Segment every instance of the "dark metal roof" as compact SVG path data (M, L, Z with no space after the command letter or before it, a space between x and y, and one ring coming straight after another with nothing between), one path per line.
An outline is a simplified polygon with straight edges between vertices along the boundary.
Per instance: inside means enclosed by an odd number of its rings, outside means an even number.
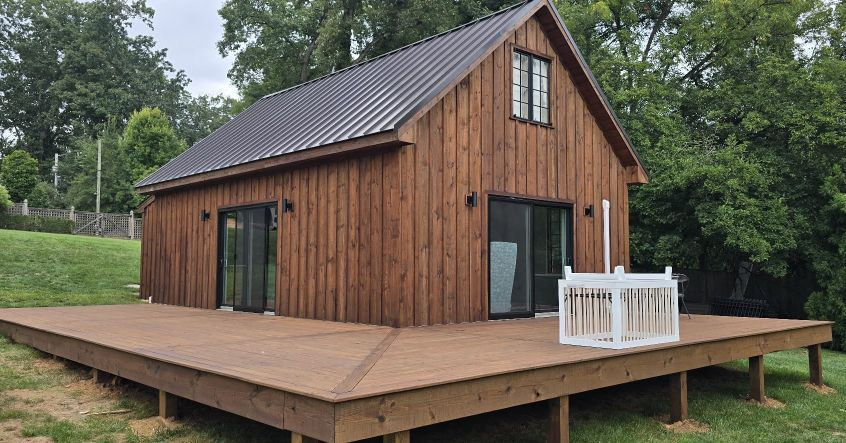
M461 75L506 33L525 19L527 14L542 0L536 0L516 5L465 25L325 76L264 97L208 136L135 185L141 187L282 155L396 129Z

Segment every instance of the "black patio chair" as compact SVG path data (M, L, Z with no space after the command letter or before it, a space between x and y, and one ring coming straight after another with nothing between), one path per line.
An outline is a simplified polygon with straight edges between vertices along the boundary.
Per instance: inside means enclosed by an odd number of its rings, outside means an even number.
M673 279L677 281L678 287L678 295L684 309L684 310L690 320L692 318L686 305L685 300L685 292L687 287L689 283L689 277L683 274L676 273L672 275Z

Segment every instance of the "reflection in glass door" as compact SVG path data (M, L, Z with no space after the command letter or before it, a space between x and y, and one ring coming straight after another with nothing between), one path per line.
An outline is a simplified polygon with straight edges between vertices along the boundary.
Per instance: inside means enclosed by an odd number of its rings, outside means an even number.
M489 267L490 313L492 318L531 316L540 312L556 311L558 306L557 281L563 277L564 266L572 264L572 207L568 205L507 198L492 198L489 205Z
M275 297L277 226L277 209L275 205L232 209L220 213L219 286L219 306L241 311L258 312L275 311Z

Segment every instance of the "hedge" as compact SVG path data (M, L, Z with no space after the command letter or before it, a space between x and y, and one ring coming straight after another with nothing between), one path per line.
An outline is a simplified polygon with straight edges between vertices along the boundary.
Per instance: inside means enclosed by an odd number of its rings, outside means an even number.
M34 216L14 215L9 213L0 215L0 228L5 229L28 231L73 234L74 222L67 219Z

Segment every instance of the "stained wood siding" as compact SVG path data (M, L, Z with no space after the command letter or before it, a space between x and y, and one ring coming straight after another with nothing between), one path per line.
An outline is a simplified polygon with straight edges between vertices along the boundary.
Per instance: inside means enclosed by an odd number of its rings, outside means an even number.
M514 194L531 198L566 200L574 202L574 264L577 272L602 271L602 198L611 201L611 264L629 266L627 175L536 19L530 19L427 112L413 127L416 144L264 174L248 176L158 195L145 211L142 256L142 289L154 302L215 309L218 210L222 207L286 198L294 202L294 212L280 213L276 313L287 316L400 326L464 322L488 319L487 256L488 197L492 194ZM511 52L514 45L551 57L552 125L543 126L511 119ZM465 206L465 196L474 190L481 196L478 209ZM584 208L593 204L595 217L584 217ZM210 210L212 219L202 222L199 211Z

